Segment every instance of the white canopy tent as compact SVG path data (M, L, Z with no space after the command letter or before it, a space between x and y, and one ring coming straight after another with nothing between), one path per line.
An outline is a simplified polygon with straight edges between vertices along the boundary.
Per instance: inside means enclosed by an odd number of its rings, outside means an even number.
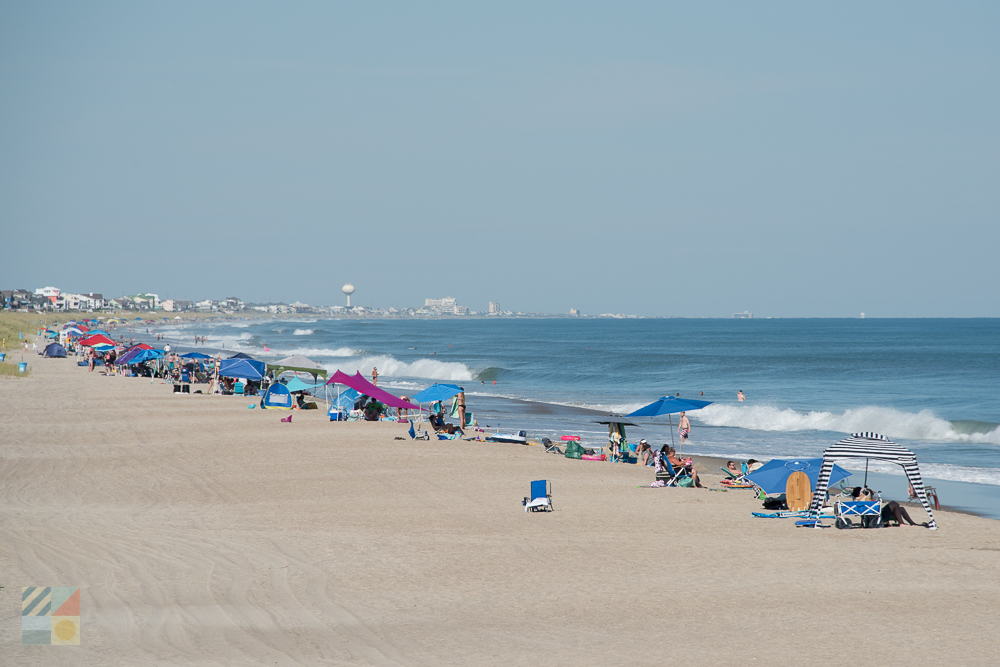
M835 463L848 459L865 459L891 462L900 465L903 469L913 489L930 519L928 528L936 530L937 528L917 464L915 454L882 435L868 432L854 434L830 447L823 453L823 461L810 507L810 518L817 519L827 494L831 472ZM816 527L820 527L817 520Z

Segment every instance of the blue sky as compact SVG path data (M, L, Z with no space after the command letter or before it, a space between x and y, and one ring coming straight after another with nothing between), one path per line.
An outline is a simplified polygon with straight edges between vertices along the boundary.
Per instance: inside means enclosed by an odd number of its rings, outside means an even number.
M416 306L426 297L454 296L476 310L495 300L511 310L722 317L746 309L769 316L999 316L1000 106L1000 6L995 3L495 3L94 3L5 3L0 6L0 223L6 248L0 268L0 286L33 288L51 284L70 291L157 292L162 296L340 304L345 280L356 284L355 305Z

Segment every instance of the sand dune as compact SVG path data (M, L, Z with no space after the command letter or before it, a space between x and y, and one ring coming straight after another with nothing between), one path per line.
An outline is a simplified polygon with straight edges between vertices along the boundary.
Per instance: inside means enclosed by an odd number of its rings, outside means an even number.
M869 664L1000 663L1000 522L942 511L937 532L913 528L855 531L795 529L789 521L750 518L758 505L744 492L636 488L652 476L640 467L565 460L529 446L396 441L406 430L395 424L331 424L322 413L296 412L292 424L281 424L278 413L247 409L248 398L171 395L159 381L101 377L64 360L36 360L32 378L0 381L0 643L4 664L588 665L703 664L814 664L831 660ZM81 646L22 646L20 642L20 586L82 586ZM526 515L519 504L533 478L553 480L556 513Z

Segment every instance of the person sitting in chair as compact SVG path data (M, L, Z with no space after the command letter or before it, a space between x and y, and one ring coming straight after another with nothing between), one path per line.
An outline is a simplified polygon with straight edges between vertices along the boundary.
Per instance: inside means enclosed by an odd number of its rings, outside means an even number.
M683 462L676 457L676 451L672 446L668 450L667 459L676 470L682 469L688 472L697 488L703 488L703 486L700 482L697 471L690 460L687 462Z

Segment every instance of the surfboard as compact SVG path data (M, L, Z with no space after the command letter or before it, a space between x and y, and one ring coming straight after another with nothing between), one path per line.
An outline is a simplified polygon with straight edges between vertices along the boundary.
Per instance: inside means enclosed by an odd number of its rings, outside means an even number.
M811 499L811 485L808 476L803 471L795 471L789 477L786 483L786 501L789 511L803 511L808 509Z

